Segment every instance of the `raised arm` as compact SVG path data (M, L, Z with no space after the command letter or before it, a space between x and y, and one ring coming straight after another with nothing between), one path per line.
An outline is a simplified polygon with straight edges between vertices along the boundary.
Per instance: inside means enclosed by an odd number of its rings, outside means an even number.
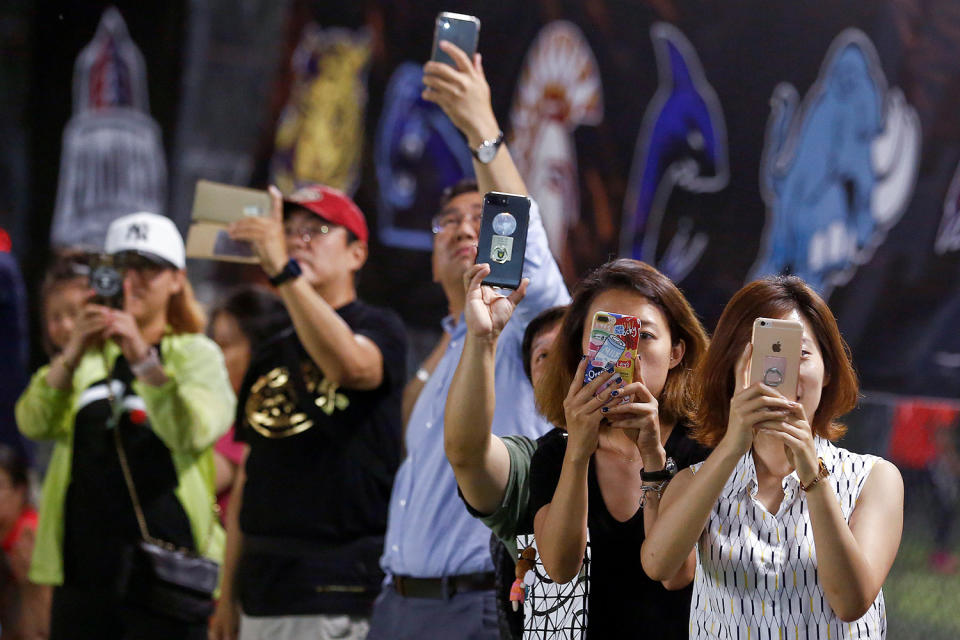
M479 55L471 61L461 49L444 41L441 45L457 64L456 69L445 63L429 62L424 65L424 99L438 104L467 139L467 143L473 151L485 140L494 140L501 130L492 109L489 86L486 80ZM570 298L555 260L550 250L538 206L534 200L530 213L523 274L532 282L526 294L526 302L517 309L518 321L524 324L546 308L569 303ZM474 157L473 164L480 194L492 191L528 195L527 188L505 144L501 144L493 160L485 165Z
M638 448L641 456L644 471L655 472L666 468L667 453L664 447L663 431L660 424L659 403L644 381L639 356L635 356L634 369L638 379L620 389L620 396L631 400L609 408L606 416L612 427L636 431ZM696 558L695 553L692 549L678 572L669 579L660 581L667 590L675 590L683 588L690 584L695 576ZM643 503L644 530L648 532L654 528L659 517L660 497L656 491L646 491ZM653 481L644 485L657 485Z
M863 616L876 599L895 558L901 538L903 522L903 483L899 471L889 462L883 461L876 464L867 479L848 524L843 515L838 498L830 482L819 482L806 494L817 555L817 566L819 578L828 602L834 611L842 620L850 622Z
M695 475L689 468L677 474L667 487L658 507L658 516L652 530L648 530L641 550L641 557L644 570L651 579L663 581L672 579L684 565L706 525L710 514L726 483L741 458L752 446L755 425L764 421L782 418L786 409L796 404L787 400L768 387L758 384L749 386L748 368L752 347L748 343L736 365L736 378L739 382L737 391L731 400L729 421L724 437Z
M297 336L311 358L327 379L336 384L350 389L369 390L379 387L384 377L383 355L375 343L367 337L353 333L350 327L305 278L300 277L284 282L277 289L292 319ZM282 196L275 186L269 189L271 200L271 211L268 217L251 217L234 223L228 228L232 238L252 242L265 272L270 277L279 274L289 261L283 227ZM354 251L366 251L365 245L355 243Z
M882 460L872 468L857 501L848 524L832 484L827 481L820 481L818 457L813 432L801 405L797 405L784 417L764 424L763 431L782 443L801 483L807 487L805 495L816 548L818 574L826 599L838 617L847 622L856 620L865 614L876 598L894 561L901 537L903 518L903 483L897 468Z
M459 130L464 134L471 149L475 150L484 141L496 139L501 131L492 109L490 88L485 77L480 54L476 54L472 62L460 48L446 41L441 41L440 47L452 57L457 67L434 61L427 62L424 66L424 91L421 97L439 105ZM497 191L527 196L527 189L504 143L502 143L492 161L485 164L474 158L473 164L480 192Z
M163 373L167 381L158 386L138 378L132 384L139 396L144 400L153 430L171 451L186 451L199 452L213 445L229 428L235 413L236 401L219 347L205 336L188 334L172 338L177 346L164 354Z
M498 337L525 293L527 280L506 298L480 283L491 272L488 264L471 266L464 274L464 286L466 291L465 318L467 329L463 352L452 380L445 409L444 444L446 453L465 499L478 512L488 514L493 513L503 500L510 468L509 454L503 442L491 432L495 406L495 360Z
M588 473L590 460L598 445L599 424L604 414L602 410L615 386L595 396L601 385L612 378L612 371L598 376L588 384L581 387L586 368L585 358L578 367L564 403L565 414L568 436L559 479L551 501L538 509L534 519L534 531L539 553L547 573L555 582L566 583L573 579L580 570L587 539L588 495ZM538 464L536 453L532 465Z

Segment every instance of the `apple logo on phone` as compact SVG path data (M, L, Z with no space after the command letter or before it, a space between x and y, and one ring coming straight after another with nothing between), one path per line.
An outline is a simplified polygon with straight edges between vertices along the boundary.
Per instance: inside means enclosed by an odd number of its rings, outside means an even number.
M772 345L772 348L773 352L778 353L781 351L781 345L780 341L778 341Z

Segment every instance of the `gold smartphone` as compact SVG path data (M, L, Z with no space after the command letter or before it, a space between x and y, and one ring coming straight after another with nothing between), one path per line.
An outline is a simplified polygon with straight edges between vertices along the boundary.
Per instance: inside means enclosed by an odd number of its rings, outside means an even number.
M750 368L750 383L761 382L780 391L784 396L791 400L797 400L797 392L803 328L799 321L767 318L761 317L754 321L751 341L753 346Z
M261 217L269 215L271 203L269 194L265 191L201 180L197 184L186 245L186 257L256 264L258 260L250 243L232 240L225 229L229 224L247 217Z

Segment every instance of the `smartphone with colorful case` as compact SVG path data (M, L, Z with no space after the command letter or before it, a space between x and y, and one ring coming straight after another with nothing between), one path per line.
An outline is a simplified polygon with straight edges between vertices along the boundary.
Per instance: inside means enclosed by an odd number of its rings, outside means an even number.
M637 317L602 311L598 311L594 316L590 334L590 339L587 356L588 363L584 379L585 385L604 372L610 363L623 380L624 385L632 383L634 375L634 361L637 353L640 328L640 322Z

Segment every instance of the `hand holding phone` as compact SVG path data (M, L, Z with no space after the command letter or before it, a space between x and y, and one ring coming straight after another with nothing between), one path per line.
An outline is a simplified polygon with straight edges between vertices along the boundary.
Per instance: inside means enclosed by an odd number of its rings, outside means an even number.
M196 187L190 227L186 241L186 257L255 264L258 260L251 243L232 239L226 230L229 224L252 217L267 217L272 209L270 195L264 191L213 182L199 179Z
M750 384L760 382L778 390L787 398L793 401L797 400L797 394L803 327L799 321L767 318L761 317L754 321L751 341L753 348L750 365Z
M531 201L527 196L490 192L484 195L483 209L476 264L489 263L491 272L482 282L486 285L516 290L521 284Z
M443 12L437 15L431 56L431 60L448 64L453 67L457 66L453 59L439 47L439 42L444 40L452 43L465 52L471 61L477 49L480 26L480 21L474 16L448 12Z

